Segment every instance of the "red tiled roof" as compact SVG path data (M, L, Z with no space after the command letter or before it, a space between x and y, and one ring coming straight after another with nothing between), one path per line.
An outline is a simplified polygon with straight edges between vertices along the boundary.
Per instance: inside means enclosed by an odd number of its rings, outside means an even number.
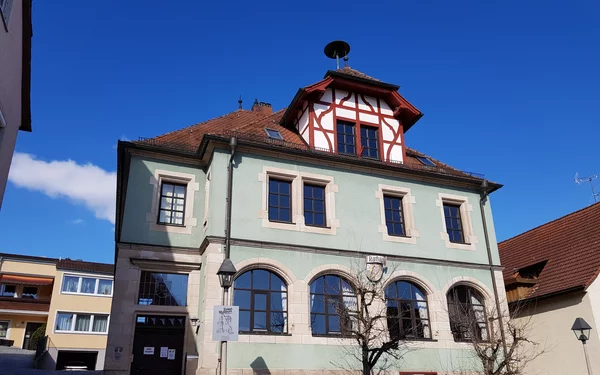
M182 147L192 150L197 150L205 134L222 135L234 133L252 137L254 141L271 144L275 143L266 136L265 128L278 130L284 139L284 146L307 150L311 150L300 135L280 125L281 118L285 112L285 108L273 113L256 112L245 110L240 110L178 130L149 139L138 141L134 143L150 143L154 145L169 147ZM406 148L406 159L401 166L415 170L436 172L461 177L478 179L479 177L453 168L413 149ZM428 157L435 165L435 167L423 165L416 157Z
M512 238L499 243L499 248L501 263L504 267L504 278L509 279L514 276L515 270L529 266L543 261L547 262L530 294L527 298L539 297L579 287L586 288L594 281L600 271L600 202L530 230Z
M95 273L111 274L114 273L114 265L112 264L89 262L78 260L72 260L67 258L58 261L56 265L56 269L62 269Z
M336 72L344 74L355 77L369 80L377 82L381 82L381 80L374 78L354 69L350 67L347 66L336 70Z

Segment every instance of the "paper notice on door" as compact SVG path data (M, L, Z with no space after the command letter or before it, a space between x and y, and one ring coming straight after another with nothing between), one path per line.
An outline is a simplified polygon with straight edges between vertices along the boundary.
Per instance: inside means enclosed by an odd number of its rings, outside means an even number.
M160 350L160 358L166 358L168 355L168 347L161 347Z
M175 358L175 354L176 350L174 349L168 349L168 360L174 360Z
M152 347L144 347L143 354L146 355L154 355L154 349L156 348Z

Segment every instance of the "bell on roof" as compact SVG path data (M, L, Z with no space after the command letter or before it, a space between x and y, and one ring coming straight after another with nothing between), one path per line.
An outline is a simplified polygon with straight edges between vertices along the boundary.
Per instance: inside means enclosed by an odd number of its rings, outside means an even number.
M343 57L346 67L348 64L348 59L347 55L348 55L350 51L350 47L348 43L344 41L333 41L325 46L324 52L326 56L332 59L336 59L336 69L340 69L339 63L339 59Z

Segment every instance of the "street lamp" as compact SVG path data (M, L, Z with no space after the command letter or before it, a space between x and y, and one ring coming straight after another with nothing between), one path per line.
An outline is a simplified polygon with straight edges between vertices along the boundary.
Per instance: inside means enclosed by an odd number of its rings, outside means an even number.
M233 282L233 277L237 272L237 271L231 260L227 258L223 262L220 267L217 273L219 277L221 286L226 290L232 286ZM225 303L225 301L222 302Z
M589 359L587 351L586 343L590 337L590 332L592 328L583 318L579 317L575 321L571 329L576 336L578 340L582 341L584 352L588 373L588 375L592 375L591 365Z

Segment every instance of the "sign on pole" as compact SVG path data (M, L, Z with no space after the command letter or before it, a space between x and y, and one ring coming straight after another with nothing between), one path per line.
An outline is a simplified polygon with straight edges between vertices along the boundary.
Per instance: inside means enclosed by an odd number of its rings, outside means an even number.
M219 305L214 307L213 320L213 341L238 341L239 321L239 306L221 306Z

